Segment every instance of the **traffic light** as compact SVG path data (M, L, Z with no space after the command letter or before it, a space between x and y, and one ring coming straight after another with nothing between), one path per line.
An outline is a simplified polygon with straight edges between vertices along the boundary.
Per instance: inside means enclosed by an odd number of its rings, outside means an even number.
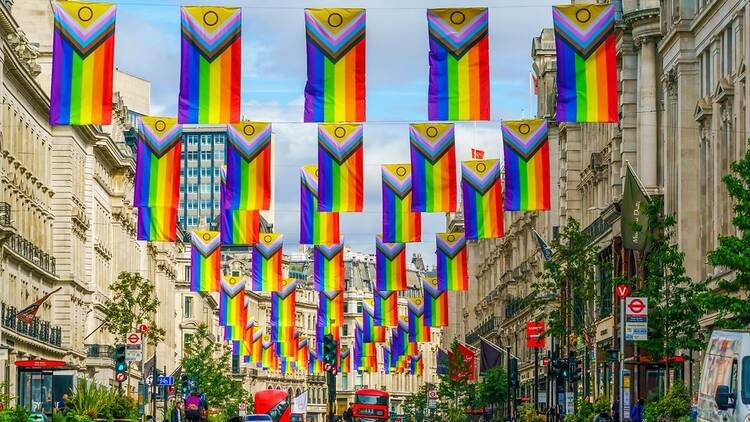
M508 380L512 388L518 386L518 360L515 358L511 358L508 363Z
M183 397L187 397L189 395L191 388L191 382L187 374L186 373L182 373L180 377L180 381L181 391Z
M124 382L127 378L127 372L128 366L126 360L125 353L126 355L126 349L125 345L116 345L114 353L114 360L115 380L120 383Z
M577 358L575 352L570 352L568 359L570 382L578 382L581 378L581 369L579 366L580 362Z
M337 344L332 335L329 334L324 336L323 347L323 362L328 365L327 370L332 371L336 368L337 362Z
M569 367L567 359L563 358L557 358L551 363L554 368L553 374L558 378L566 379L569 375Z

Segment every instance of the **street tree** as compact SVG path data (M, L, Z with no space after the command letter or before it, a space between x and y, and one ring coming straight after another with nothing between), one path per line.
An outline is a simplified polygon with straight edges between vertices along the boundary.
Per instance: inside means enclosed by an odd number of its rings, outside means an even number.
M238 415L239 403L250 400L249 394L244 390L241 382L232 378L231 373L231 349L224 349L221 343L212 341L209 337L208 330L205 325L201 325L195 333L189 336L184 349L184 356L181 362L183 372L194 385L196 389L204 394L210 409L214 409L227 417Z
M447 373L439 376L438 395L440 399L437 405L438 409L444 420L451 422L463 421L466 417L465 410L478 407L479 403L479 392L476 384L469 381L470 364L458 350L458 342L454 341L451 346L448 360Z
M110 286L113 295L104 304L105 319L102 325L103 329L116 336L123 342L128 332L135 332L140 324L148 325L148 330L144 335L146 341L151 344L156 344L164 340L165 331L157 326L155 316L159 310L160 302L155 293L154 285L138 273L122 272Z
M418 391L408 396L404 399L403 406L404 415L408 418L409 421L423 422L427 413L428 397L428 392L435 389L437 387L429 382L419 387Z
M663 205L661 198L654 197L648 206L647 212L650 228L648 235L649 249L645 259L643 284L633 296L647 297L649 310L648 321L649 331L648 340L637 343L639 348L643 349L655 360L664 358L667 366L670 357L676 355L679 351L700 350L704 345L700 320L704 312L698 299L704 290L703 283L698 283L687 275L684 266L684 254L674 242L674 227L677 221L673 215L662 215Z
M560 338L563 349L568 348L568 341L571 335L586 339L594 339L596 318L588 313L598 299L598 282L595 277L596 268L607 264L599 261L597 245L591 241L590 235L581 229L579 222L570 217L557 238L552 240L551 247L554 252L553 258L545 263L543 271L537 281L532 284L531 304L543 309L543 315L547 321L546 336Z
M709 284L711 288L702 295L701 302L707 311L715 315L714 327L721 329L746 329L750 324L750 149L741 160L732 163L730 174L725 175L723 180L733 204L734 217L732 221L739 234L727 236L719 236L719 247L708 254L708 261L711 265L731 271L730 276L720 278Z
M490 408L494 411L504 406L508 398L508 380L507 373L502 366L497 366L485 371L482 375L482 379L478 387L481 404L483 408Z

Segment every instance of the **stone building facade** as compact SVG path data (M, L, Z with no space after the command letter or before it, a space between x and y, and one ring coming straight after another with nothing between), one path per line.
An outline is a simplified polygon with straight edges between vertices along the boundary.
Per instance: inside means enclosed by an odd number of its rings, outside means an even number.
M616 304L611 285L612 276L633 275L634 254L622 250L619 209L626 165L630 164L649 193L663 197L666 213L676 214L675 240L685 254L685 266L689 276L699 281L730 275L706 264L705 255L716 247L719 236L737 232L731 223L732 205L721 179L731 164L747 152L747 92L745 61L748 56L748 1L736 0L625 0L612 2L617 9L617 61L619 81L620 122L616 124L560 124L551 128L553 209L560 212L506 216L507 238L470 244L472 291L457 297L457 324L452 324L443 340L445 346L454 338L476 345L479 335L514 349L521 358L520 376L523 383L533 356L516 337L523 338L523 322L535 318L532 310L516 308L514 299L527 293L541 262L534 243L518 244L526 237L524 227L534 228L550 241L568 218L576 218L598 248L601 267L592 270L599 283L597 303L588 305L589 315L596 325L596 336L585 343L577 338L576 346L596 353L586 353L593 395L612 395L614 367L607 362L606 351L615 345ZM553 31L545 28L532 44L533 71L538 81L537 116L554 120L555 82L556 66ZM633 364L625 367L633 372L632 397L645 396L661 388L663 372L637 370ZM688 363L671 374L697 385L699 371ZM693 356L695 365L699 365L702 356ZM626 356L636 353L628 346ZM523 272L526 261L531 271ZM604 270L608 263L614 271Z

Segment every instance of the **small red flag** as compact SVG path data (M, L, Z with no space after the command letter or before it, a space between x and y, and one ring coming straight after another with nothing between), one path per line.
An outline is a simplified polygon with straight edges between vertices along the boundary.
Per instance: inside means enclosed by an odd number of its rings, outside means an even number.
M483 159L484 157L485 151L483 150L476 149L472 148L471 151L472 160L473 159Z
M458 381L464 378L470 381L476 381L475 370L476 367L475 362L475 352L464 344L458 342L457 351L462 357L464 361L468 363L468 367L465 372L461 372L457 371L451 374L451 379L454 381ZM449 360L452 360L452 354L453 353L449 352Z

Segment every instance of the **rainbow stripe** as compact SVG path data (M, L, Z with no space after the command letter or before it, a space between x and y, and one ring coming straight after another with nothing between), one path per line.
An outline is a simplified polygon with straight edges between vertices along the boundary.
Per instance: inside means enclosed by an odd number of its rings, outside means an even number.
M366 300L362 302L363 315L362 313L362 319L363 341L367 343L381 343L386 341L386 332L385 327L377 326L375 323L375 313L373 305Z
M544 120L522 120L518 121L503 121L502 126L505 174L505 193L504 206L507 211L528 211L549 210L551 206L551 182L550 155L548 139L548 123Z
M394 327L398 325L398 291L384 291L374 290L373 294L374 302L374 322L376 326L385 327Z
M137 207L138 212L137 231L137 240L173 242L177 240L177 208L153 207Z
M412 211L425 212L455 212L457 204L457 190L454 125L450 123L425 123L423 124L411 124L410 129L410 135L413 194L412 203Z
M396 373L393 370L393 361L392 357L391 348L389 345L382 345L381 347L383 355L383 372L387 374Z
M318 375L323 373L323 362L318 357L317 353L310 351L309 354L309 368L308 373L314 375Z
M190 287L192 292L219 292L221 280L221 245L219 232L196 230L191 233L191 246Z
M334 332L337 332L336 328L344 324L344 291L335 290L333 291L323 291L319 292L319 299L317 317L317 327L320 329L318 333L323 335ZM319 336L318 341L322 343L322 336Z
M430 51L429 56L430 70L429 75L428 120L490 120L490 88L488 20L489 12L487 8L462 8L460 9L427 9Z
M298 346L300 334L296 329L292 328L291 330L287 327L281 327L280 337L275 340L272 332L272 339L276 344L276 348L277 354L290 362L295 362L298 352Z
M50 125L110 125L112 117L112 94L115 40L116 5L105 3L65 2L53 1L54 31L50 101Z
M180 172L182 145L182 130L174 118L144 116L139 119L139 133L136 154L136 174L134 184L134 206L139 209L138 240L157 241L176 241L177 211L179 200Z
M334 122L349 121L358 122L365 121L366 108L365 103L366 94L365 89L366 74L365 33L366 13L364 9L305 9L305 15L307 46L307 83L305 89L305 105L304 122Z
M285 279L282 283L282 287L280 291L271 293L271 313L270 322L272 339L276 342L288 342L292 340L294 333L296 309L296 294L297 282Z
M253 210L243 210L223 209L220 213L220 227L222 243L229 245L252 245L258 242L260 226L260 216L259 211Z
M300 238L300 244L331 244L340 242L340 218L338 213L332 212L322 212L318 211L318 167L313 165L303 166L300 170L301 185L300 205L301 203L300 224L301 229Z
M424 300L421 298L413 298L409 300L407 305L408 309L409 333L409 342L416 343L431 342L431 330L429 326L425 325L425 311Z
M262 340L264 336L263 330L257 330L253 335L250 350L250 358L248 362L252 364L256 364L257 368L261 366L262 358Z
M335 290L344 291L344 244L342 243L327 245L315 245L313 253L314 279L314 289L318 291L331 291Z
M424 325L431 327L443 327L448 326L448 292L438 288L436 277L428 277L423 281L424 303Z
M242 53L241 32L242 14L240 8L207 7L192 6L181 8L181 33L182 31L180 85L178 114L180 123L197 124L218 124L239 122L241 107L241 69Z
M339 372L347 374L351 372L351 354L350 350L342 350L341 354L340 355L340 370Z
M246 327L244 331L244 335L241 341L242 345L241 354L246 357L252 356L252 347L254 338L256 331L256 324L254 319L251 318L247 319ZM246 313L247 311L247 305L246 307Z
M412 187L411 164L391 164L382 166L382 201L383 241L388 242L421 242L421 213L412 212Z
M307 339L300 339L297 346L297 355L296 359L297 367L302 370L307 371L309 367L310 359L309 353L310 353Z
M373 372L377 372L377 352L376 343L368 342L363 341L363 329L359 320L355 320L355 342L354 347L355 367L358 371Z
M411 356L410 363L410 370L411 374L420 377L424 375L424 362L422 358L422 354L421 353L417 355Z
M283 235L275 233L264 233L259 236L258 243L252 248L251 285L253 291L274 292L280 291L282 286L282 261Z
M407 289L406 258L406 243L387 243L383 242L382 238L379 234L376 238L376 289L383 291L402 291Z
M278 367L278 358L275 351L275 343L271 339L269 335L264 335L261 344L261 368L268 370L276 370Z
M363 208L364 177L363 158L363 126L358 124L320 124L318 132L318 165L319 171L318 210L328 212L361 212Z
M231 341L239 343L244 339L244 333L245 329L237 326L229 325L224 325L224 339L227 341Z
M440 290L453 291L464 291L468 290L468 264L467 257L466 238L463 233L436 233L437 253L437 284Z
M245 293L246 281L244 277L224 276L221 281L220 288L219 324L223 326L230 326L237 327L240 332L239 337L243 337L246 328L247 314L245 306Z
M222 199L222 209L261 210L269 210L271 200L271 151L272 127L270 123L248 122L227 125L226 162L227 170L225 190Z
M615 29L615 7L610 4L578 4L574 5L553 7L553 19L555 34L557 65L557 101L556 120L562 122L618 122L618 84L616 62Z
M462 190L463 208L466 236L467 240L474 240L504 237L503 215L502 174L500 160L494 159L487 160L475 160L462 162Z

